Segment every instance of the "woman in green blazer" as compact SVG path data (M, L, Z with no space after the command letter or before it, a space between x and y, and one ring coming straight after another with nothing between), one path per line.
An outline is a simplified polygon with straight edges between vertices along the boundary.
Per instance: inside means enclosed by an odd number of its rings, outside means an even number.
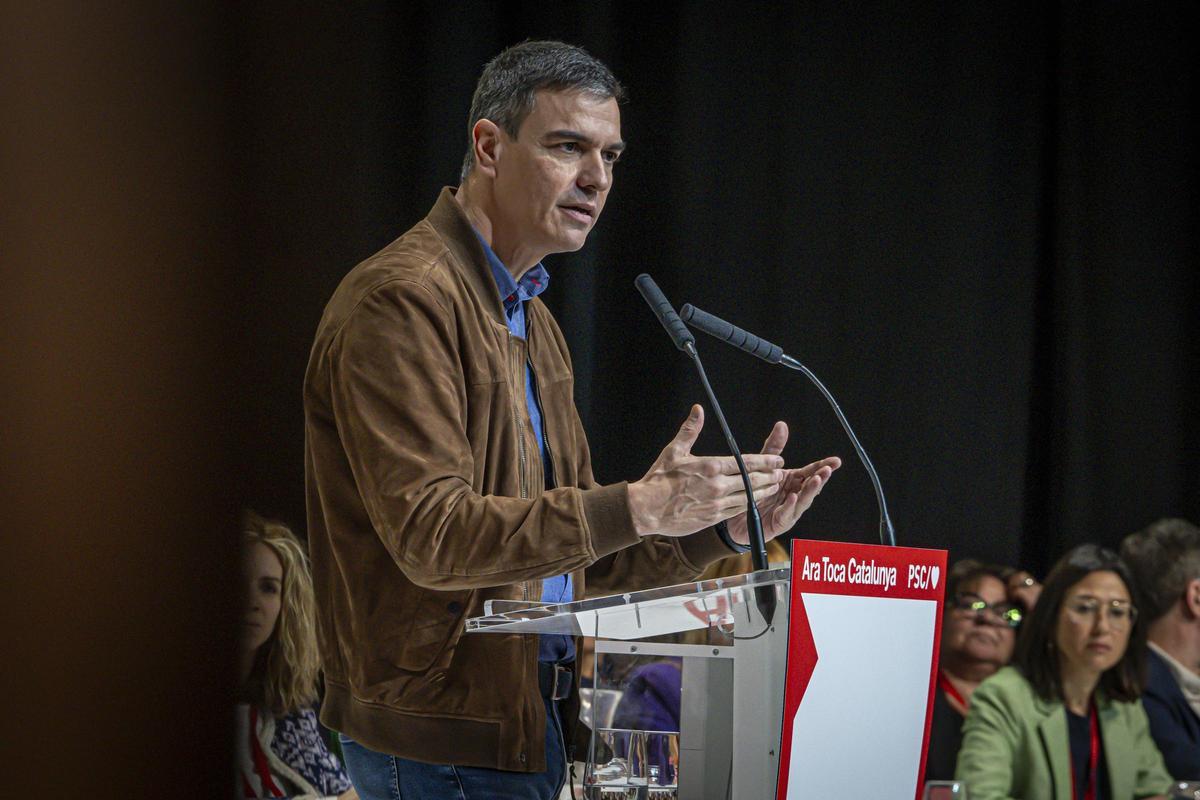
M1134 800L1166 797L1172 780L1150 735L1146 716L1138 700L1143 685L1144 633L1132 601L1132 577L1115 553L1094 545L1082 545L1069 552L1052 570L1032 615L1027 619L1018 640L1014 667L1005 668L979 686L970 700L955 777L966 784L971 800Z

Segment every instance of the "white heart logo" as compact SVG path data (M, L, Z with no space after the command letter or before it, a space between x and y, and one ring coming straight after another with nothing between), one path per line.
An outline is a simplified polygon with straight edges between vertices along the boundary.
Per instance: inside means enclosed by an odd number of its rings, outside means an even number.
M937 588L940 576L940 568L936 565L931 568L931 578L932 586L935 590Z

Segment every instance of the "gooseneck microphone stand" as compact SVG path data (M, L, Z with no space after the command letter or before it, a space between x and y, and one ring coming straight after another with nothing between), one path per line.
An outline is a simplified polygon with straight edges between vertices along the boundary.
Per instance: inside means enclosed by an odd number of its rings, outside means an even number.
M876 496L880 517L879 524L881 544L896 546L894 528L888 511L885 497L876 469L853 431L839 405L829 391L811 370L795 359L783 353L780 347L689 304L684 304L679 315L690 325L720 340L772 364L779 364L802 373L810 380L827 400L851 442L871 481Z
M683 323L654 281L648 274L642 274L635 280L635 286L654 312L677 348L687 354L695 367L712 409L739 470L747 499L746 518L752 562L755 571L769 569L760 514L754 499L751 481L743 458L707 376L695 345L695 338ZM756 603L768 627L772 621L776 605L774 585L755 589Z
M853 431L839 405L829 391L811 370L785 353L781 358L780 363L789 368L800 372L806 376L827 400L851 442L870 479L876 496L880 517L880 542L890 546L896 545L894 528L888 510L882 487L876 469Z

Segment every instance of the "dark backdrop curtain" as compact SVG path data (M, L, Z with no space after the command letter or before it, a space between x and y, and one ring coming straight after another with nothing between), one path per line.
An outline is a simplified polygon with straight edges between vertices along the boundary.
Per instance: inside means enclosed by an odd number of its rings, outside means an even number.
M1091 539L1109 544L1160 515L1200 516L1196 270L1196 25L1182 6L973 3L773 8L725 4L479 3L438 2L261 12L238 26L231 90L240 194L232 216L246 225L247 258L229 297L240 313L244 502L304 527L301 384L312 335L323 306L344 272L421 219L442 186L457 183L471 90L485 60L525 38L558 38L584 46L611 66L630 89L622 129L630 145L603 219L583 252L549 257L551 304L574 351L579 402L601 481L639 478L702 391L632 287L633 277L648 270L677 305L689 301L774 340L813 369L837 395L880 470L901 542L1045 569L1068 546ZM789 421L793 464L836 452L848 462L794 532L803 537L875 541L878 522L870 484L825 403L803 379L702 339L701 350L743 449L757 449L774 419ZM722 450L713 424L699 449Z

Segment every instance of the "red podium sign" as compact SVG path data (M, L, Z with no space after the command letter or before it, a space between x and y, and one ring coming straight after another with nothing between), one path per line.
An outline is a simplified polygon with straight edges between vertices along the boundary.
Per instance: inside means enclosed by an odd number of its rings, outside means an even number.
M793 540L788 657L777 800L863 796L909 800L920 796L935 686L946 568L947 551L803 540Z

